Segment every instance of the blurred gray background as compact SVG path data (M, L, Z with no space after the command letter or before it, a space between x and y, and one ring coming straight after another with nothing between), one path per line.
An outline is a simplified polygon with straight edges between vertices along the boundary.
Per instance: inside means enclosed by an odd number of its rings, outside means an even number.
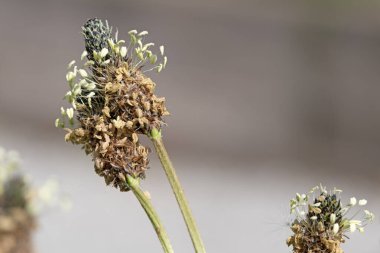
M160 245L149 222L132 194L120 193L104 184L102 179L94 173L91 161L80 149L63 142L64 132L54 128L54 119L59 116L59 107L68 105L62 99L67 89L65 78L67 62L78 58L84 49L79 27L90 17L108 19L113 26L119 28L119 37L125 37L130 29L149 30L149 40L165 45L169 60L167 69L159 75L153 74L159 95L165 96L172 115L168 119L164 137L202 232L208 252L289 252L285 244L288 233L288 201L297 192L304 192L321 182L330 187L336 186L345 190L343 197L368 198L370 210L380 216L380 70L380 1L272 1L234 0L158 1L148 0L132 1L112 0L40 1L0 0L0 145L20 151L25 170L34 177L37 185L53 175L60 181L62 190L69 194L75 207L68 214L53 210L42 214L35 240L38 253L89 252L161 252ZM176 252L184 253L193 252L176 204L157 159L153 153L151 168L143 185L151 194L171 238ZM378 253L380 245L380 224L378 218L365 234L354 234L345 247L345 252Z

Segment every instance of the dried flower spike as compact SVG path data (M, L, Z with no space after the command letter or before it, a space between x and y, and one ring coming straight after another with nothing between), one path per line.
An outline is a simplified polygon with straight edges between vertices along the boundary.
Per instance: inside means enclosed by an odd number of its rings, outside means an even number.
M374 215L367 210L361 210L360 208L368 203L365 199L359 200L359 210L355 211L353 216L348 214L354 209L357 203L357 199L353 196L346 205L342 204L340 197L341 190L334 189L332 192L327 192L326 188L321 185L313 188L308 194L296 194L296 197L290 201L291 214L295 217L291 225L291 229L294 234L288 238L287 242L288 246L292 246L294 253L342 253L341 244L345 242L346 234L350 232L352 233L356 231L363 232L366 225L374 219ZM353 220L361 212L362 214L361 219Z
M112 35L112 29L107 23L95 18L87 21L82 28L86 49L80 59L87 57L88 61L82 66L76 66L74 60L69 63L69 70L66 76L70 88L65 97L73 107L62 111L62 119L57 119L55 123L57 127L65 128L67 132L65 140L73 143L82 145L87 154L92 154L95 165L95 171L104 178L107 184L111 184L123 191L130 190L124 179L128 174L135 178L145 178L145 172L148 168L148 157L149 149L140 144L136 134L147 134L154 128L160 129L164 123L163 116L169 114L165 106L165 99L156 96L154 92L155 84L149 77L145 76L144 72L154 69L162 68L166 63L166 56L162 55L162 63L157 64L157 55L150 50L154 43L143 43L147 31L141 32L133 31L129 32L129 46L124 46L126 42ZM146 70L143 68L150 64L154 64L151 68ZM74 119L74 114L76 117L77 125Z
M65 141L82 146L86 153L92 156L96 173L104 178L107 185L111 185L122 191L132 191L143 206L156 230L165 252L173 252L166 234L146 196L140 193L139 180L144 178L149 162L148 155L151 150L140 143L138 134L149 134L154 127L160 129L164 124L163 117L169 114L165 106L165 99L157 96L154 91L156 84L144 74L151 70L161 71L165 66L167 61L166 56L161 55L159 63L158 57L152 50L154 43L144 43L144 39L148 32L144 31L139 33L135 30L128 32L129 41L119 40L117 31L114 36L112 30L107 21L103 22L99 18L88 19L82 28L86 50L81 55L80 60L88 60L79 66L75 65L75 60L70 62L66 79L68 83L69 89L64 98L71 104L71 108L61 110L62 117L56 120L55 125L66 130Z

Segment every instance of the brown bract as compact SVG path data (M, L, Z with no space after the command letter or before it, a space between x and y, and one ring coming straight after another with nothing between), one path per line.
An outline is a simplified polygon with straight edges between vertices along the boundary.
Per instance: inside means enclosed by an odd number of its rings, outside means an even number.
M65 137L66 141L70 141L75 144L82 144L87 154L92 154L95 165L95 169L96 173L104 178L107 184L111 184L123 191L129 190L126 184L126 176L130 175L136 178L143 178L148 167L148 157L149 149L140 144L136 133L131 133L125 124L120 123L120 119L116 120L112 120L104 115L100 116L94 116L80 119L81 127L73 130L67 129L68 132Z
M324 229L323 224L318 224L316 230L310 230L309 225L305 224L294 224L291 228L294 234L287 239L288 246L293 246L293 253L344 253L340 246L344 241L342 234L333 235Z
M99 91L99 95L95 95L101 98L100 102L103 106L96 108L101 110L106 116L115 119L118 117L126 123L130 131L141 134L148 134L153 127L160 129L164 123L163 116L170 115L165 106L165 98L155 96L154 91L156 85L151 79L147 77L138 69L130 69L128 61L117 61L117 63L107 65L107 67L94 69L95 78Z
M140 144L138 134L149 134L152 128L160 129L164 123L162 117L169 114L165 106L165 99L157 97L154 93L155 83L149 78L142 74L140 70L130 69L127 61L119 60L106 66L92 69L94 82L97 84L90 102L77 99L77 116L80 126L75 129L67 129L65 140L73 143L82 145L87 154L92 154L95 165L95 171L104 178L107 184L111 184L123 191L129 190L126 181L126 176L130 175L136 178L144 178L149 162L148 157L149 149Z

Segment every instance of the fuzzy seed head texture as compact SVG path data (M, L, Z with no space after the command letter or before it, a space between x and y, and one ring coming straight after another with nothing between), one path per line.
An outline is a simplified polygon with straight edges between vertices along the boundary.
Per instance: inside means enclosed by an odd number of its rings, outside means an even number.
M166 65L167 60L162 48L161 53L162 63L157 62L158 56L151 51L152 43L143 44L146 31L138 33L135 29L129 32L130 39L128 47L124 46L125 40L117 40L117 35L113 36L107 23L95 18L87 21L82 28L86 49L81 58L87 57L87 61L82 68L69 64L70 69L66 77L71 90L65 95L68 102L72 104L72 108L66 109L61 108L62 118L56 120L56 126L64 128L67 132L65 140L82 146L86 153L92 155L96 173L104 178L107 185L112 185L122 191L130 190L125 180L128 175L138 179L144 178L149 162L148 155L151 150L140 143L139 135L145 135L149 136L152 129L161 129L165 123L163 117L169 114L165 105L165 98L159 97L154 93L156 85L145 73L151 70L161 71ZM150 70L145 68L151 64Z

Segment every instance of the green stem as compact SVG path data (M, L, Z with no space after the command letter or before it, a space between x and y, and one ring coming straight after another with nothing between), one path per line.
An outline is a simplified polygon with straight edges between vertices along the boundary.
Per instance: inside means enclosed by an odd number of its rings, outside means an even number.
M180 183L170 159L162 140L161 134L157 129L153 129L150 137L153 143L157 153L171 186L180 208L193 244L196 252L199 253L205 253L206 251L204 246L199 232L187 201Z
M127 176L127 181L128 185L138 200L145 211L151 222L161 243L162 246L165 253L174 253L170 242L167 234L154 208L150 200L146 195L141 189L139 185L139 181L131 176Z

